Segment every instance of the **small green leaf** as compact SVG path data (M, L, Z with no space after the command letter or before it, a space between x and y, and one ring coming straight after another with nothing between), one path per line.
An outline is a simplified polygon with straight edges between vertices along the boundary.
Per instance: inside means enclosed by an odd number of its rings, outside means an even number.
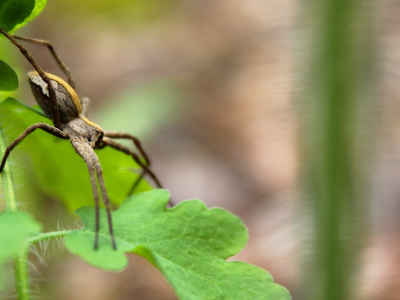
M285 300L290 299L290 295L286 289L274 283L272 277L265 271L254 266L240 262L227 262L226 259L242 250L248 239L247 230L239 218L222 209L217 208L207 209L204 203L198 200L185 201L171 209L165 208L169 198L169 193L164 190L154 190L149 192L137 194L126 199L117 211L113 212L114 229L118 250L113 252L107 228L107 221L104 210L101 211L100 240L99 250L94 251L94 209L87 206L76 211L86 225L83 230L74 232L66 236L65 240L67 249L81 257L90 264L106 270L120 270L123 263L123 251L132 251L146 258L162 272L175 290L180 299L191 300L196 299ZM113 261L106 256L112 256Z
M0 60L0 91L12 91L18 88L18 79L17 75L13 69L6 63L4 61Z
M2 0L0 3L0 27L6 31L11 31L16 25L21 24L21 25L27 23L23 21L25 21L32 12L35 6L35 0Z
M31 218L28 214L21 212L5 212L0 215L0 263L6 259L20 252L23 248L28 238L35 235L41 231L41 225Z
M60 139L38 129L22 141L11 154L11 161L14 157L29 156L32 160L34 168L29 168L23 174L31 176L31 181L38 182L42 191L61 200L69 210L73 211L82 206L92 206L94 202L87 168L83 160L75 151L69 141ZM140 168L129 155L107 147L97 151L103 170L105 182L111 201L116 204L120 204L127 195L138 175L130 170ZM48 119L12 98L8 98L0 103L0 111L2 126L7 132L7 138L10 143L29 126L38 122L51 123ZM143 179L136 192L150 190L151 186Z

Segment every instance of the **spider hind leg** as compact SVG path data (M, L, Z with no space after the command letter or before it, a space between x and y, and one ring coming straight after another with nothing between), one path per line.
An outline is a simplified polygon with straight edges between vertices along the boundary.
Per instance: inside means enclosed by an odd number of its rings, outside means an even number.
M71 142L77 153L82 157L86 164L88 168L91 182L92 189L95 202L95 238L94 249L97 250L99 241L100 220L99 207L99 196L98 192L96 178L96 174L99 183L103 198L106 210L107 215L107 219L111 241L112 247L115 251L117 249L113 229L111 212L110 207L110 203L107 191L105 185L101 166L98 158L94 151L88 143L83 141L79 138L71 137Z

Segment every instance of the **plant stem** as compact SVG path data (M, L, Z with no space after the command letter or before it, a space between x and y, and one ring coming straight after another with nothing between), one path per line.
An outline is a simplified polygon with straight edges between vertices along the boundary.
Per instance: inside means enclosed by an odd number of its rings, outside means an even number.
M40 234L36 236L29 239L28 240L28 244L30 245L37 242L47 239L61 237L63 237L73 231L74 230L66 230L64 231L59 231L51 232Z
M27 259L28 252L29 246L22 251L14 257L14 273L18 298L20 300L30 300L29 285L29 277ZM14 186L12 173L11 168L8 162L5 165L1 175L2 176L3 186L5 196L7 211L11 212L15 212L19 210L15 191ZM0 153L5 153L6 148L5 145L3 131L0 125Z
M317 0L305 3L309 12L309 17L304 18L313 36L311 45L308 50L312 53L307 71L311 70L311 77L306 95L308 114L304 147L307 152L307 175L310 202L312 210L314 243L311 272L307 279L309 284L304 299L311 300L346 300L355 298L359 260L361 256L360 246L363 242L363 224L368 221L366 194L365 172L366 160L363 156L369 147L366 136L371 134L366 129L368 125L362 120L370 120L369 111L373 85L368 80L371 73L371 62L370 51L373 34L371 18L372 10L369 1L351 0Z
M5 196L7 211L18 211L19 209L18 204L16 198L16 194L14 188L13 176L12 175L11 168L8 162L5 165L3 170L1 174L2 176L3 187ZM0 127L0 153L5 153L6 148L5 145L3 132L1 126Z
M14 259L14 269L16 281L16 287L18 298L18 300L29 300L30 298L29 276L28 267L28 259L27 259L30 246L34 243L47 239L51 238L62 237L68 234L71 231L62 231L58 232L52 232L40 234L37 236L28 239L23 251L20 252Z
M16 284L17 296L18 294L18 300L29 300L30 298L29 276L28 267L28 262L27 258L29 249L29 246L24 248L24 250L19 253L14 259L14 268Z

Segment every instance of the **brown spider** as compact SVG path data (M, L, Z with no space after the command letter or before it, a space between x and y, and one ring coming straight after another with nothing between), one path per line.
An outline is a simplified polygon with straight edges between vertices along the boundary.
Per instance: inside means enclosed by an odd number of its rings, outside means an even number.
M100 149L109 146L131 156L137 164L141 166L143 170L133 186L132 191L147 172L155 182L158 188L163 188L157 177L150 169L150 161L139 140L131 134L113 131L104 131L97 125L86 118L89 102L89 98L84 98L80 101L74 89L75 83L72 74L56 53L51 44L47 41L16 36L10 36L7 32L0 28L0 32L10 40L22 53L36 70L28 73L28 80L35 99L47 117L53 121L54 126L43 123L37 123L30 126L14 141L7 147L0 165L0 174L10 153L27 135L39 128L61 139L69 139L76 152L82 157L88 167L95 204L95 235L94 248L98 250L99 220L99 197L96 180L97 176L106 209L110 236L113 249L117 249L113 231L109 200L102 173L102 169L98 157L93 149ZM48 47L60 67L68 78L69 84L57 76L44 72L28 52L16 39L44 45ZM140 157L129 149L111 138L132 140L134 144L146 162L141 161Z

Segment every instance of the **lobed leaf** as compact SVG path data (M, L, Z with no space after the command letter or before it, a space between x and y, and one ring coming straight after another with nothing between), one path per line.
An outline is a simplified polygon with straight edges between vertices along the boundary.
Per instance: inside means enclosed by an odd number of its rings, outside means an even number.
M17 75L13 69L6 63L4 61L0 60L0 91L12 91L18 88L18 79Z
M122 270L126 265L126 258L123 252L134 252L144 257L157 267L165 276L176 292L180 299L192 300L197 299L248 299L255 300L260 299L283 300L290 299L290 295L286 289L274 283L272 277L264 270L260 269L255 266L236 261L226 262L227 258L236 254L243 249L248 239L247 230L239 218L222 209L217 208L207 209L204 203L198 200L185 201L170 210L166 208L170 194L164 190L153 190L153 191L137 194L126 199L117 211L113 212L114 230L117 242L118 250L112 251L110 238L108 233L105 212L101 212L100 247L96 252L93 247L94 239L94 209L87 207L78 209L77 213L86 225L81 231L76 231L66 236L65 240L67 248L90 264L106 270Z
M38 129L23 140L11 154L11 160L24 154L32 160L33 166L26 168L24 173L29 176L38 183L42 191L60 199L71 212L82 206L93 205L93 198L88 171L86 165L82 159L75 151L69 141L60 139ZM107 147L97 152L103 169L105 182L111 201L118 205L125 199L133 183L138 175L130 170L139 168L131 157L113 149ZM7 130L9 143L13 140L29 126L38 122L43 122L51 124L51 121L32 109L12 98L8 98L0 102L0 121L3 127ZM151 190L150 186L146 181L142 181L136 192Z
M20 252L24 247L26 243L27 239L35 235L40 232L41 228L41 224L37 223L32 217L25 213L21 212L5 212L0 215L0 263L6 259L11 257Z

